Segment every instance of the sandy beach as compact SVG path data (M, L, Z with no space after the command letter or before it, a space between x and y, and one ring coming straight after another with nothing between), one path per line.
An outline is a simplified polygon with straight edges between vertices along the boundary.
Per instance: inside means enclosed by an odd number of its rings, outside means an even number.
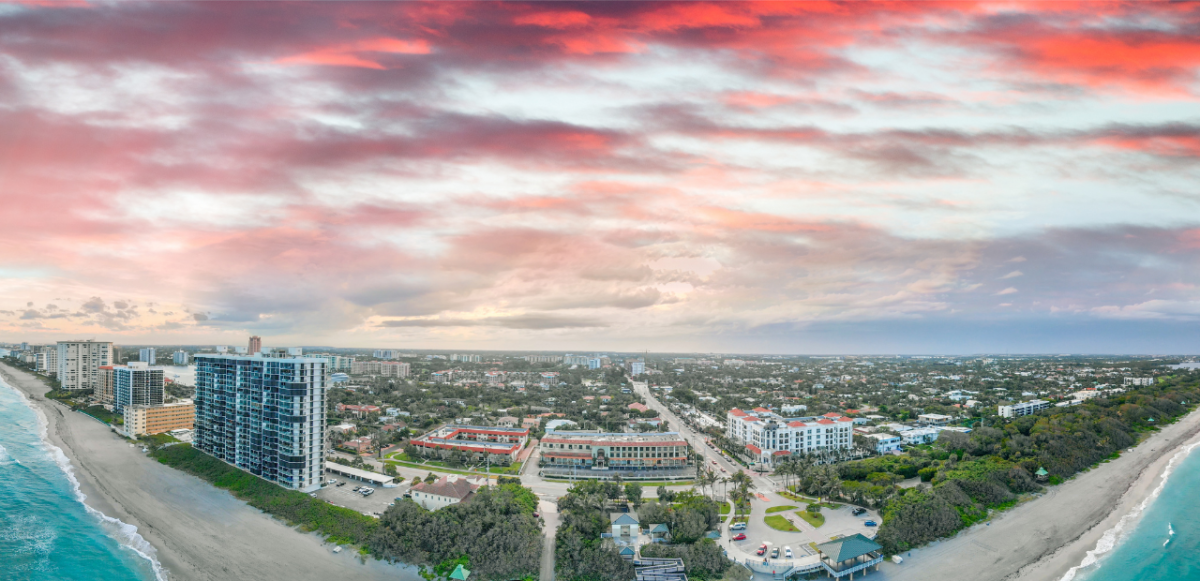
M0 363L0 372L6 383L23 392L47 416L49 441L63 450L72 463L87 504L107 515L134 526L153 548L169 580L325 580L351 577L368 580L420 580L414 568L391 565L371 559L364 560L347 550L338 555L316 535L302 533L197 478L157 463L112 432L106 425L45 398L46 384L29 374Z
M879 578L898 581L973 579L983 581L1052 581L1061 579L1071 568L1079 565L1102 537L1159 486L1164 469L1179 450L1200 440L1200 411L1194 411L1176 423L1156 433L1118 459L1098 466L1059 486L1051 487L1043 494L999 515L988 524L978 525L954 537L912 552L900 566L885 562Z

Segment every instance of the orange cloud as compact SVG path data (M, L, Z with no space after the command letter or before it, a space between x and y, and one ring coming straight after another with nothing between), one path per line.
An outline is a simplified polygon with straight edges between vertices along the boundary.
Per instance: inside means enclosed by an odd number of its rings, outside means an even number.
M423 39L409 40L381 37L316 50L278 59L274 62L286 65L310 65L343 66L385 70L387 67L380 63L363 57L358 53L419 54L428 54L432 51L429 42Z

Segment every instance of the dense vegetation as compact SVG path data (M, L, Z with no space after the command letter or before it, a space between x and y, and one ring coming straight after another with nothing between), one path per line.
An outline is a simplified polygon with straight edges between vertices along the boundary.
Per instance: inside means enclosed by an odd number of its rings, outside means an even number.
M633 579L634 567L619 555L615 547L605 545L601 535L611 531L609 512L606 508L610 500L619 500L625 490L618 483L594 481L581 481L571 488L566 495L558 499L561 522L556 534L555 545L556 578L566 581L606 581L610 579Z
M1139 434L1169 423L1184 414L1200 397L1200 384L1168 376L1155 385L1106 398L1093 399L1080 406L1052 409L994 426L977 429L970 434L943 432L934 449L915 461L929 464L917 472L930 475L931 488L902 490L887 503L883 513L883 523L877 539L889 553L899 552L953 533L986 517L989 510L1014 505L1018 495L1040 489L1033 475L1044 467L1053 483L1070 477L1136 443ZM862 470L846 469L848 473L862 474Z
M643 546L642 556L683 558L689 577L701 580L719 578L730 565L721 548L704 535L721 524L720 503L693 491L671 492L659 487L659 502L650 502L636 506L641 500L641 486L623 485L617 482L583 481L571 488L566 496L559 499L559 508L563 520L556 537L556 576L567 581L592 581L633 578L633 567L620 557L614 545L607 545L600 535L610 532L610 512L621 510L615 505L627 502L635 505L640 526L645 529L655 524L666 524L670 532L670 545Z
M711 539L704 538L691 544L674 544L670 545L660 544L645 545L640 552L644 557L667 558L682 558L685 565L685 571L689 579L694 579L698 581L721 578L726 570L732 565L732 561L725 557L723 550L716 542Z
M460 562L472 571L472 579L503 580L537 577L542 547L541 521L534 516L538 500L532 492L518 483L507 482L494 487L483 487L467 502L456 504L431 512L406 499L398 502L384 513L378 528L370 538L369 547L374 555L416 565L431 566L437 575L446 575Z
M220 488L226 489L250 505L291 524L325 536L329 542L365 545L379 524L375 519L350 509L338 507L300 492L286 489L262 479L197 450L186 444L152 449L149 454L161 463L197 476Z

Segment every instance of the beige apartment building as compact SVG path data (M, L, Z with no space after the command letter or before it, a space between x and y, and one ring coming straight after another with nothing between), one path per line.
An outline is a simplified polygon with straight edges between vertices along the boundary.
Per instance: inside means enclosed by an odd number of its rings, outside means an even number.
M192 400L184 400L179 402L159 405L133 405L125 407L124 422L124 429L127 435L134 436L158 434L180 429L194 429L195 407Z
M113 365L113 344L109 342L89 341L61 341L57 343L57 377L63 390L96 390L100 384L100 366Z

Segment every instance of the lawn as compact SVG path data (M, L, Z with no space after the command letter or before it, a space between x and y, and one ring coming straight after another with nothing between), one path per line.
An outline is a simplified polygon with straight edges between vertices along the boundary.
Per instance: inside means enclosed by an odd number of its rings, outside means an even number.
M792 505L784 505L782 506L771 507L766 509L766 513L773 513L780 512L797 509L799 507Z
M782 516L776 515L765 517L764 522L773 529L788 532L800 532L789 520Z
M823 514L817 513L810 513L806 510L800 510L794 513L803 519L815 528L818 528L824 524L825 518Z
M817 500L798 495L786 490L783 491L779 491L778 494L783 497L793 501L811 503Z
M729 514L731 511L731 507L729 503L725 502L720 504L719 510L719 514L723 516Z

